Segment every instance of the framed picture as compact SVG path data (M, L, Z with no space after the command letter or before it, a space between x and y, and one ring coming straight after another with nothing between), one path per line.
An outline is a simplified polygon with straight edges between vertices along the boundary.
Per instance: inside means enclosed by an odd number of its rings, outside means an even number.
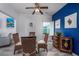
M58 29L60 28L60 19L59 19L55 21L55 28Z
M33 27L33 23L32 22L28 24L30 25L28 26Z
M77 28L77 13L73 13L75 14L72 14L68 16L65 17L65 28Z
M10 17L6 18L6 20L8 29L9 28L13 28L14 26L14 18Z

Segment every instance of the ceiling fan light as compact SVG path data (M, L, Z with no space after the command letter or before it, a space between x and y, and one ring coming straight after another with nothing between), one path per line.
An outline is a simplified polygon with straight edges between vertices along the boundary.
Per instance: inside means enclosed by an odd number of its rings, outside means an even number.
M39 12L39 9L35 9L35 12Z

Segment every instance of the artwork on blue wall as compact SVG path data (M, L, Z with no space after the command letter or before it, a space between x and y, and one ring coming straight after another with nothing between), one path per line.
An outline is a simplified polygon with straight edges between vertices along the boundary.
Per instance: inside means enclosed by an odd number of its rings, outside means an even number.
M9 28L13 28L14 26L14 19L12 17L9 17L6 19L7 23L7 27Z
M52 21L54 19L54 20L61 19L61 28L60 29L55 29L55 32L61 31L60 32L63 32L64 36L66 36L66 37L72 37L73 38L73 49L72 49L73 53L75 53L76 54L79 55L79 3L69 3L64 6L63 8L61 8L57 13L54 14L52 17ZM69 15L73 15L73 14L76 15L76 20L75 21L77 21L75 22L77 24L74 26L75 28L70 28L70 27L66 26L66 28L65 28L65 24L68 25L65 23L65 17ZM68 22L72 23L73 21L71 22L71 20L69 20ZM74 19L73 20L74 20ZM76 22L77 22L77 23Z
M77 13L73 13L75 14L72 14L68 16L65 17L65 28L77 28Z
M60 28L60 19L59 19L55 21L55 28L58 29Z

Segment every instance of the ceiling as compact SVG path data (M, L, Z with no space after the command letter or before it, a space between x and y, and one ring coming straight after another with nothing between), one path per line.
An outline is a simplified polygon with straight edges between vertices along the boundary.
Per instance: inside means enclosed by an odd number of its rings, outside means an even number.
M35 10L33 9L25 9L25 7L33 7L34 5L34 3L12 3L8 5L12 6L11 7L15 9L18 13L27 14L33 14L31 13ZM67 4L65 3L40 3L40 6L48 6L48 9L44 9L42 10L44 14L45 13L51 15L53 15L55 13L65 5Z

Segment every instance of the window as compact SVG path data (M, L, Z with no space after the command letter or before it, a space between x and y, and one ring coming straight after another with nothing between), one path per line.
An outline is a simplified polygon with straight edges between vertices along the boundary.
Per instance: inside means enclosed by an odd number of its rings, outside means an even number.
M54 34L54 22L43 22L43 35L44 33L49 34L49 36L55 35Z

